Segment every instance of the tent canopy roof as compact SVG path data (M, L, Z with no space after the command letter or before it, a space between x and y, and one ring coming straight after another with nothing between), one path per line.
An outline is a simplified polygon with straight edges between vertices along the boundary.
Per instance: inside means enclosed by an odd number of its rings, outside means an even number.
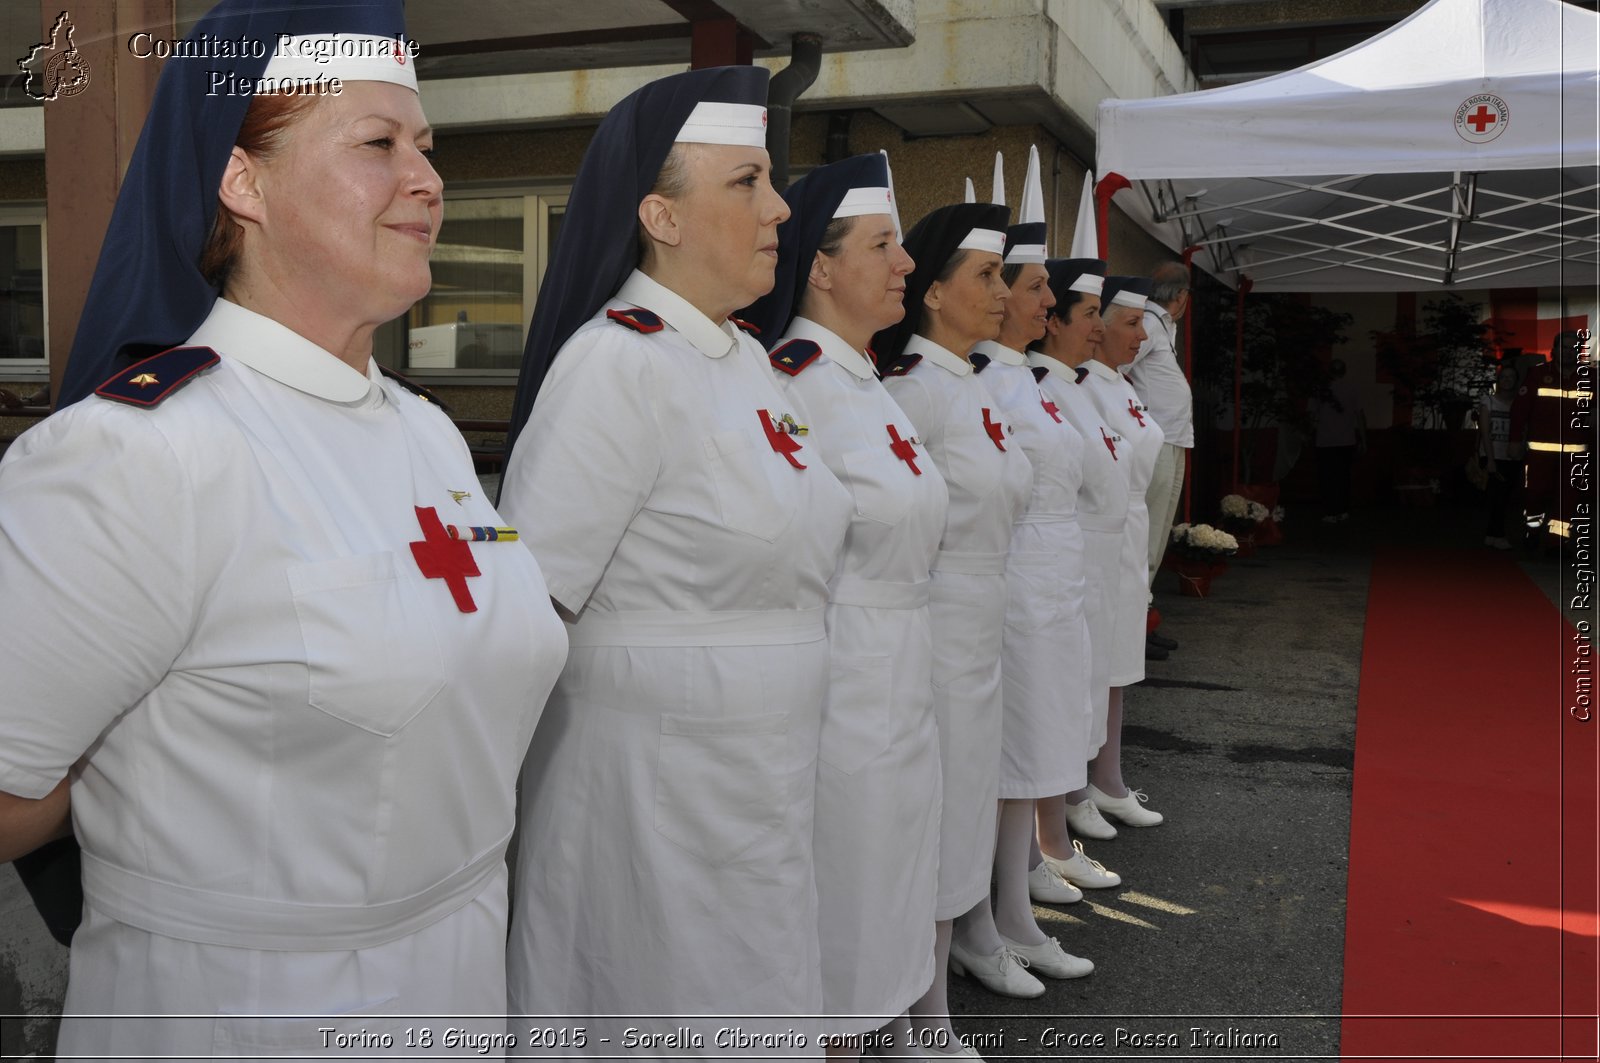
M1229 283L1246 273L1258 290L1375 290L1593 284L1597 279L1597 232L1600 228L1600 139L1597 134L1600 16L1559 0L1434 0L1404 21L1355 48L1297 70L1240 85L1154 99L1103 101L1099 109L1099 175L1120 174L1135 184L1116 201L1175 249L1198 245L1197 262Z

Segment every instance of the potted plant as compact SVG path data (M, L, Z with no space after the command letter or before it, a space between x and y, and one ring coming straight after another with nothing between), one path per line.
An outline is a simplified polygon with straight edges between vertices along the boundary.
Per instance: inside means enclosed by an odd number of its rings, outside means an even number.
M1179 576L1180 593L1186 596L1203 598L1209 596L1212 580L1228 568L1224 559L1238 552L1239 542L1235 537L1210 525L1181 523L1172 528L1166 564Z

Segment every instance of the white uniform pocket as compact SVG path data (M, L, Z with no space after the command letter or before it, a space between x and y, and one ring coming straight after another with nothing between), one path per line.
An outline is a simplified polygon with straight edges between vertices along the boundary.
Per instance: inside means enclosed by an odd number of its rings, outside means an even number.
M671 715L661 717L655 800L655 825L657 832L714 867L726 864L783 823L789 800L789 773L784 768L784 746L788 739L788 713L769 713L746 717L718 718Z
M891 526L898 524L905 516L911 504L913 495L912 474L906 463L891 453L887 444L881 448L860 449L843 453L842 460L846 474L846 484L853 497L856 513L861 517ZM916 455L920 468L933 464L920 449Z
M776 539L789 524L793 513L787 492L779 494L770 478L771 474L802 475L802 471L793 469L782 456L773 451L765 439L758 440L752 432L729 430L709 434L703 443L718 499L719 510L725 526L770 542ZM794 456L803 464L809 464L804 449Z
M844 774L853 774L882 754L892 738L891 713L891 661L887 655L861 656L833 654L830 659L830 681L821 731L820 756L823 761Z
M309 679L309 704L326 714L382 737L393 737L434 699L444 684L442 660L430 613L434 605L422 599L413 583L397 576L394 553L386 552L290 566L287 575L302 636Z

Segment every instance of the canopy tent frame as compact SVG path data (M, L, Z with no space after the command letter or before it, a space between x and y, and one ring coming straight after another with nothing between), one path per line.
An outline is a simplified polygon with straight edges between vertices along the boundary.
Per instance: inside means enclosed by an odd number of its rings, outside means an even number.
M1152 99L1103 101L1099 108L1097 169L1103 197L1130 185L1140 193L1117 200L1136 220L1174 250L1199 246L1198 264L1229 286L1248 273L1256 291L1419 290L1492 285L1539 286L1600 284L1600 104L1600 15L1557 0L1433 0L1388 30L1333 57L1258 81Z

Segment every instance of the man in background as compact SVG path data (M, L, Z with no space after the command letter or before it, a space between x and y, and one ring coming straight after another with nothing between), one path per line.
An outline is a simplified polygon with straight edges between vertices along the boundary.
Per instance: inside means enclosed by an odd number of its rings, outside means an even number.
M1181 263L1165 263L1152 274L1153 289L1143 321L1147 337L1126 375L1147 410L1166 436L1146 496L1149 519L1149 571L1152 585L1167 546L1185 478L1186 457L1194 438L1191 387L1176 355L1177 325L1190 306L1189 271ZM1147 634L1146 658L1163 660L1178 644L1152 628Z

